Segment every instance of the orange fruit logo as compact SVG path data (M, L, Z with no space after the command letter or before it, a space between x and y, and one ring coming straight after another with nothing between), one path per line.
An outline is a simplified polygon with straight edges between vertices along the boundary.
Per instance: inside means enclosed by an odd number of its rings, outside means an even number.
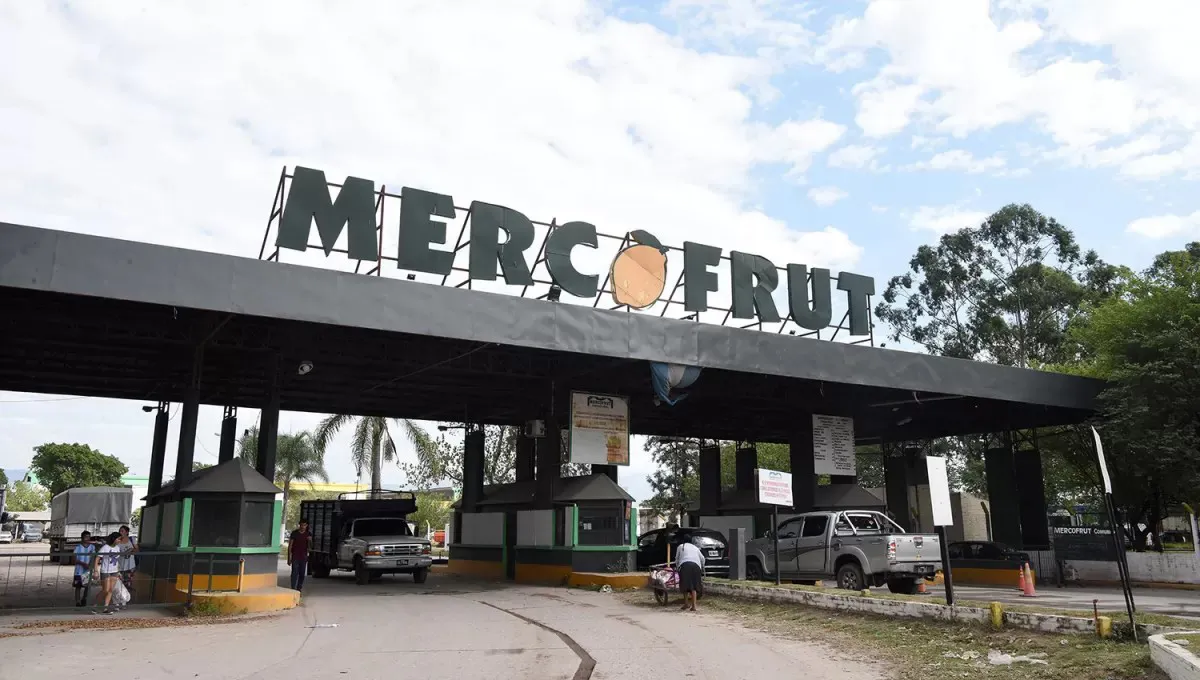
M613 298L617 304L640 310L651 306L659 299L665 288L667 269L666 251L654 236L640 230L629 233L635 244L621 250L613 260L610 272L613 289Z

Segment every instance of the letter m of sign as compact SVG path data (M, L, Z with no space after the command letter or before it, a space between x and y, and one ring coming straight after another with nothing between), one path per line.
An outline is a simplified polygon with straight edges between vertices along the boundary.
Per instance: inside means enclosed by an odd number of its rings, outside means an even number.
M315 219L321 244L327 256L331 253L344 227L348 227L348 254L351 259L364 260L378 260L375 219L374 182L361 178L347 177L335 200L331 200L329 187L323 171L296 166L280 220L276 243L278 247L306 251L312 223Z

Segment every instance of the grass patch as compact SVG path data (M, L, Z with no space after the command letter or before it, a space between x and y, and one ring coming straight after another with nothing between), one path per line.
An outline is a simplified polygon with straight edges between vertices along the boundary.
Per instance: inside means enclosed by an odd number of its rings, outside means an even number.
M1185 635L1177 634L1169 634L1165 637L1170 641L1175 642L1183 641L1187 644L1182 645L1194 654L1200 655L1200 633L1194 633Z
M231 606L227 600L215 598L197 598L192 601L191 607L184 609L184 616L190 618L217 618L243 615L247 613L247 609Z
M1087 636L1046 635L1024 631L996 631L980 626L919 620L903 620L709 595L701 601L701 610L726 616L750 628L793 639L824 642L835 649L887 662L899 680L919 680L974 677L985 673L990 680L1163 680L1167 678L1150 662L1148 646L1104 641ZM989 664L989 650L1032 658L1043 663L1016 662L1009 666ZM642 594L624 596L632 603L649 608L659 607Z

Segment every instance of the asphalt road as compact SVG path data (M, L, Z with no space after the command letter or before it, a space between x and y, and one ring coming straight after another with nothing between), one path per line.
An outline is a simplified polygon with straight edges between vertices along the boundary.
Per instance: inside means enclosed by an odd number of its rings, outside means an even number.
M436 574L421 586L400 575L359 587L347 576L310 581L301 607L273 619L223 625L64 633L41 636L0 637L0 680L26 680L31 677L118 677L129 680L171 677L254 680L352 677L356 680L450 678L491 680L705 678L729 680L741 678L802 677L808 680L883 680L888 669L846 657L824 645L779 639L734 625L719 615L684 613L673 607L658 607L647 592L645 606L632 605L615 595L588 591L478 583Z

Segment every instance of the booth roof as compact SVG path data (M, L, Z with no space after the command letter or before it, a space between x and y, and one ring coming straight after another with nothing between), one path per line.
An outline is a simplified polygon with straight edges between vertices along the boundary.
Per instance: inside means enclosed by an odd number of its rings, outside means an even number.
M856 484L832 484L817 486L814 497L814 510L879 509L886 507L886 502L867 490ZM771 510L774 506L758 502L756 490L744 490L730 489L723 492L720 511L758 511ZM688 509L694 512L699 510L699 503L691 503Z
M283 492L257 471L249 466L241 457L236 457L229 461L194 472L187 485L182 489L182 493L188 495L211 493L263 494L274 495ZM177 483L173 480L152 496L147 496L145 500L152 498L172 495L176 493Z
M557 504L565 504L594 501L619 501L633 502L634 498L606 475L597 473L589 475L561 478L556 481L553 500ZM513 505L530 504L535 499L535 481L523 481L497 485L485 486L480 504L484 506ZM451 506L456 509L461 507L461 498Z

